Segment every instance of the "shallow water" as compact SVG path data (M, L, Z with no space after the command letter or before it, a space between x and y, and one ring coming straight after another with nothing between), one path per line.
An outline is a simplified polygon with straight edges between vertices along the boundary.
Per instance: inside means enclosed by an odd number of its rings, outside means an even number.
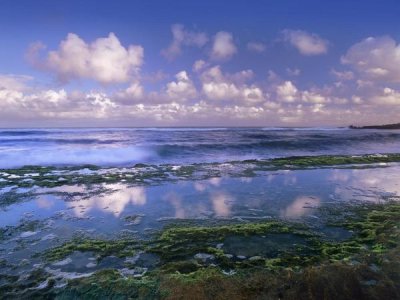
M27 215L37 219L43 219L57 215L65 219L82 220L85 224L90 220L97 219L109 223L102 231L105 231L127 226L122 219L133 214L142 215L140 223L135 226L136 230L158 224L160 220L173 218L188 219L199 218L266 217L299 218L309 216L315 209L326 203L345 201L368 201L376 202L388 197L400 196L400 166L394 163L391 167L364 169L324 169L264 172L263 176L234 178L226 177L215 177L203 180L167 182L156 185L129 185L122 183L93 185L65 186L50 188L42 188L20 189L15 186L3 188L3 195L10 193L25 193L18 203L3 207L1 211L0 226L15 225L19 219Z
M234 220L244 222L275 218L309 223L331 239L340 240L349 236L349 232L326 227L320 219L318 209L328 205L339 205L344 202L349 203L376 203L398 199L400 195L400 164L391 164L390 167L363 169L323 169L265 172L260 176L233 178L210 178L206 180L192 180L143 185L127 185L123 183L42 188L36 187L20 190L16 187L10 187L3 194L20 192L22 196L18 202L8 205L3 205L0 211L0 227L8 229L0 245L0 258L14 265L20 265L12 272L22 272L43 261L34 255L76 237L114 238L134 235L145 239L172 220L191 219L208 222L218 219ZM288 235L273 239L266 239L264 243L252 240L246 241L233 237L224 243L225 250L233 251L237 255L251 256L266 251L273 256L274 247L291 247L297 242ZM58 265L48 265L64 272L86 272L112 266L123 268L124 259L110 258L92 266L89 261L94 257L87 253L73 255ZM251 254L248 250L248 244L258 245Z

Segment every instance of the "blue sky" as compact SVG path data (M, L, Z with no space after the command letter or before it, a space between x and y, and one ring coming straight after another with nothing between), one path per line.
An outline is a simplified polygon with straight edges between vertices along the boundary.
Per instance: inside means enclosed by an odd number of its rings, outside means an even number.
M0 126L12 127L29 126L225 126L233 125L260 126L345 126L350 123L361 124L399 122L400 86L400 3L396 1L142 1L15 1L3 1L0 13Z

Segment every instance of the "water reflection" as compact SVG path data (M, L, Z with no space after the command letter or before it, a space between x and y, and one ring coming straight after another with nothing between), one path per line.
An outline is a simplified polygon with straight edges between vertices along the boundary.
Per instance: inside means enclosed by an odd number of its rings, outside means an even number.
M314 208L318 208L321 204L321 199L317 197L313 196L300 196L295 199L291 204L281 211L280 217L293 219L303 217L312 213Z
M220 216L227 217L231 215L231 204L234 200L234 199L230 194L220 191L211 195L211 200L215 214L216 216Z
M90 197L89 199L82 199L70 202L67 203L67 207L71 208L77 217L82 217L86 215L93 210L102 210L111 213L116 217L119 217L122 212L124 211L125 207L131 204L137 206L142 206L146 204L147 200L146 192L144 187L128 187L122 184L112 184L102 186L106 188L112 190L112 192L97 196Z
M382 198L393 197L398 197L400 194L400 181L398 169L394 168L386 168L382 169L358 170L347 170L347 172L343 172L343 170L333 170L329 179L337 184L334 193L336 197L346 201L353 200L375 202L380 202Z
M122 183L87 186L64 186L53 188L33 188L34 197L28 196L27 199L6 207L0 214L0 225L15 224L24 213L30 212L36 217L47 217L52 214L56 215L61 210L65 210L65 214L88 220L92 218L103 218L105 224L112 224L114 218L105 218L108 214L120 219L128 215L142 214L148 227L155 226L160 218L205 218L222 217L226 218L240 216L256 218L257 217L273 216L285 218L302 218L314 213L313 209L322 206L325 202L352 201L381 201L388 198L399 199L400 191L400 164L387 168L365 169L329 169L268 172L262 176L237 178L212 178L196 181L184 181L148 186L128 186Z
M186 217L185 209L184 208L182 202L182 197L175 192L171 192L162 197L171 205L172 205L175 211L175 213L174 217L177 218L182 219Z

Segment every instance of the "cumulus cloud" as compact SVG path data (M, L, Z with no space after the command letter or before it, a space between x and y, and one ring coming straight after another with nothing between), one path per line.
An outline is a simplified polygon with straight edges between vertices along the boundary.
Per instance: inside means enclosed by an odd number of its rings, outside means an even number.
M257 85L252 85L248 87L246 86L242 88L242 92L241 92L243 99L246 103L255 104L257 104L265 100L264 94L261 88L256 86Z
M393 38L386 36L381 37L370 37L352 46L342 58L342 63L350 65L362 75L373 80L384 80L399 83L400 81L400 46Z
M332 69L331 72L338 80L343 81L353 80L354 78L354 73L350 71L337 71L334 69Z
M99 118L103 117L107 117L108 113L108 109L109 110L114 108L118 106L109 98L107 94L104 93L92 92L88 94L87 93L86 98L94 108L93 112L95 117Z
M41 102L53 104L59 104L66 101L67 99L67 92L63 89L59 90L46 90L26 96L26 101L34 105L39 102Z
M166 88L166 92L170 99L177 102L182 101L184 101L195 98L197 95L197 91L192 81L189 77L186 71L182 71L175 75L177 81L173 81L168 83Z
M237 98L239 96L240 92L236 85L232 83L225 81L207 81L209 82L204 82L202 88L203 92L208 99L215 100L233 100Z
M290 81L286 81L276 87L276 91L277 97L279 101L290 102L295 102L297 98L298 90L296 86Z
M266 48L266 45L260 42L249 42L247 45L247 49L252 52L260 53L265 52Z
M145 93L144 88L139 81L135 80L127 87L127 88L123 90L116 93L115 97L115 101L116 101L123 104L128 104L135 103L135 102L143 100L145 97Z
M0 74L0 90L9 90L22 91L28 89L27 84L28 82L33 80L34 79L30 76L24 75L4 74Z
M223 31L220 31L215 35L211 52L211 58L214 60L222 61L231 59L233 55L237 54L237 49L233 41L233 37L231 33Z
M201 60L196 60L198 61L194 61L196 62L194 63L192 68L194 72L198 72L204 69L209 66L209 63L205 62L207 61Z
M169 46L161 51L161 54L170 60L174 59L182 53L182 46L190 46L203 47L208 41L208 37L205 33L201 32L195 32L186 30L182 24L175 24L171 26L171 29L173 37L172 41Z
M328 52L329 42L326 40L313 33L309 33L305 31L299 30L291 30L287 29L283 31L283 37L285 41L289 43L294 47L302 54L308 56L319 55L324 54Z
M284 81L284 82L276 86L276 92L277 100L283 102L296 104L303 105L300 103L307 104L313 106L313 112L319 112L323 107L326 104L333 101L337 104L342 104L346 103L345 99L330 96L328 90L318 90L314 88L309 90L302 90L298 89L294 83L290 81Z
M373 102L378 103L376 104L391 105L400 105L400 92L390 88L387 87L383 89L380 94L372 98Z
M59 106L67 104L67 92L63 89L57 90L51 89L28 93L20 91L8 89L0 89L0 102L1 112L5 114L0 117L3 117L10 113L14 113L17 115L34 115L37 111L39 113L57 110Z
M70 32L65 39L60 44L57 50L49 52L43 61L39 61L37 50L38 52L44 46L33 45L28 52L31 61L34 65L55 73L60 80L64 81L83 78L92 79L105 84L125 82L129 81L132 75L138 72L143 63L144 50L142 46L135 45L131 45L127 48L123 47L115 34L111 33L106 38L99 38L91 43L87 43L76 34Z
M264 94L260 87L256 86L255 84L249 85L244 83L254 76L253 70L244 70L231 74L224 74L222 71L220 66L215 66L203 72L201 76L202 86L202 90L207 99L214 100L221 100L242 101L249 104L262 102L265 99Z
M301 99L305 102L316 104L323 104L329 101L326 97L321 94L317 92L311 91L303 91L301 94ZM320 108L321 108L321 106L317 106Z
M139 99L143 97L144 95L144 89L142 85L138 81L134 81L125 91L126 95L131 97L135 99Z

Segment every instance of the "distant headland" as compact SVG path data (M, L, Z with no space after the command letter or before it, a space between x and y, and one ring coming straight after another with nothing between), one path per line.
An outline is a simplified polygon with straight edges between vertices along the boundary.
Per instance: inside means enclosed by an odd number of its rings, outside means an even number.
M395 123L397 124L390 124L380 125L362 126L356 126L350 125L349 128L352 129L400 129L400 123Z

